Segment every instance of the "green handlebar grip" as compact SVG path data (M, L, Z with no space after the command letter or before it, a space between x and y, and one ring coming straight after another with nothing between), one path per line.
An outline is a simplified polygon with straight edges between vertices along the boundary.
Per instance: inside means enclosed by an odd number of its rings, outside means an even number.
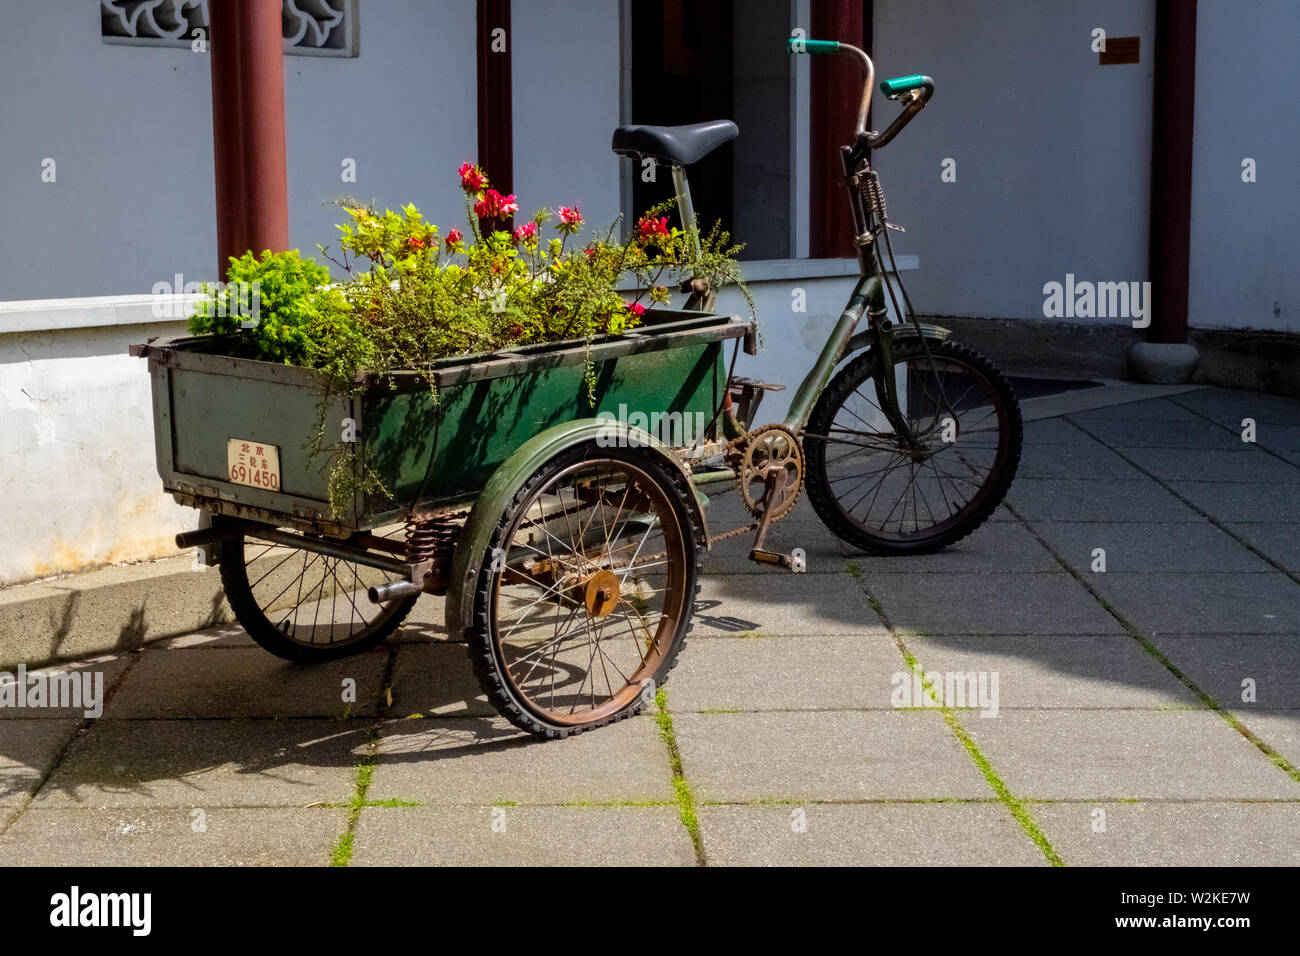
M881 90L888 98L893 99L900 95L927 85L933 86L933 81L926 75L911 75L887 80L881 83Z
M826 54L839 52L839 42L815 40L789 37L787 47L789 53Z

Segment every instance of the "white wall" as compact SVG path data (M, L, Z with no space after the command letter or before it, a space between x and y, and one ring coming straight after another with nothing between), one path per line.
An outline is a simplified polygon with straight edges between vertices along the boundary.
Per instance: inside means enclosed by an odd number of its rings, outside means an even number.
M1146 279L1151 139L1153 0L1091 0L1087 3L1045 3L1040 0L876 0L874 26L877 80L920 72L934 77L937 90L929 106L877 158L891 217L910 231L895 235L895 249L919 255L922 269L908 283L917 310L925 313L1043 319L1043 285L1072 273L1082 281L1133 281ZM1091 30L1102 26L1110 36L1141 35L1141 63L1101 67L1091 47ZM883 130L899 109L876 92L872 125ZM940 182L941 162L949 156L957 161L957 182Z
M0 481L5 503L0 518L0 586L86 567L177 554L172 536L197 526L197 512L178 506L163 492L155 461L150 381L145 360L128 356L128 347L152 337L183 334L183 321L152 320L151 309L163 298L145 296L118 303L111 299L64 303L52 311L49 303L7 303L0 307L0 415L7 443L0 457ZM10 332L5 330L88 322L89 327ZM178 304L176 315L189 310Z
M1300 5L1293 0L1201 0L1198 9L1198 31L1189 324L1193 326L1272 329L1300 332L1300 273L1296 221L1300 208L1300 127L1295 99L1300 89ZM1242 160L1247 157L1257 160L1257 182L1242 182Z
M589 229L604 231L620 213L619 158L609 149L613 131L620 123L620 14L618 0L530 0L512 4L513 67L514 185L525 218L541 207L576 206L583 212Z
M6 88L0 104L0 198L9 226L0 232L0 301L147 292L179 271L189 280L217 277L209 57L186 50L101 43L98 4L87 0L7 0L0 8L0 71ZM476 151L475 0L360 0L360 55L357 59L285 56L291 242L311 254L317 242L333 242L339 210L320 204L347 193L391 207L413 200L440 224L464 220L455 168ZM341 161L356 158L359 178L354 185L341 182ZM56 183L41 182L41 162L46 157L56 160Z

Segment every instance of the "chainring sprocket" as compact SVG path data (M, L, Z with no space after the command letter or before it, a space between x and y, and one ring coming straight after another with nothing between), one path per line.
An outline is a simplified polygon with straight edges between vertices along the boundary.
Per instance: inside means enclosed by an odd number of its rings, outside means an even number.
M752 431L739 442L739 462L737 469L741 498L747 510L758 519L764 515L763 499L766 486L764 481L769 468L782 467L787 471L787 478L772 509L771 520L776 521L788 514L795 506L803 483L805 471L802 445L793 430L781 424L768 424Z

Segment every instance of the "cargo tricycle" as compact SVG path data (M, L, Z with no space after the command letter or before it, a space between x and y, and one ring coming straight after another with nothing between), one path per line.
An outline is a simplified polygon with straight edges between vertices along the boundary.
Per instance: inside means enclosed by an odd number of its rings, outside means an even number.
M802 488L828 529L856 548L879 554L917 554L942 548L976 529L1002 500L1019 462L1022 427L1017 399L994 365L940 328L917 322L896 270L880 184L868 159L922 109L935 89L927 76L904 77L881 85L905 109L883 133L865 129L874 73L869 56L848 44L794 39L791 53L851 55L864 65L867 79L854 140L841 151L862 274L813 367L795 391L783 421L756 426L759 402L774 386L733 375L737 353L757 351L755 323L714 312L716 292L700 281L684 283L685 309L651 309L637 329L588 341L554 342L441 361L428 369L362 379L351 392L322 399L322 382L314 370L230 357L217 337L178 338L132 347L151 370L158 468L167 492L206 515L203 528L176 536L180 548L201 548L218 567L231 610L256 643L284 658L316 662L372 647L397 631L422 594L444 595L447 634L464 643L487 698L518 728L544 737L563 737L637 713L662 685L685 643L697 591L701 552L722 538L752 532L751 560L798 574L807 567L801 548L782 553L766 547L769 528L792 511ZM738 134L735 124L722 121L679 127L625 126L614 132L613 151L671 168L683 224L698 242L685 167ZM322 419L379 479L384 493L357 490L344 508L331 503L327 475L308 449ZM707 495L722 486L738 492L747 517L737 528L710 526Z

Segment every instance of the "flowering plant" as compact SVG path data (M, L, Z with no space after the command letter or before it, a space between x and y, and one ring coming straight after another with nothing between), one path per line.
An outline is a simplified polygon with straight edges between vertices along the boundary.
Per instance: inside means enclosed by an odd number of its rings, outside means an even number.
M444 235L412 205L385 211L348 199L337 201L345 214L336 254L319 245L320 253L342 271L343 280L327 287L325 270L292 252L233 260L244 273L259 275L265 290L273 272L292 278L305 303L302 308L278 310L278 322L246 330L235 348L249 357L312 367L326 374L329 394L354 389L359 374L428 369L439 359L549 341L584 340L633 328L642 322L648 306L669 303L672 287L685 279L705 279L713 292L734 281L745 292L730 237L716 226L697 248L665 215L675 203L668 202L646 212L625 242L615 239L616 223L584 244L577 239L586 223L579 208L540 209L529 219L510 226L520 207L516 196L493 188L485 171L468 161L457 170L465 197L468 233L452 227ZM195 332L217 331L209 317L214 310L201 306L190 324ZM589 362L588 386L595 389Z

